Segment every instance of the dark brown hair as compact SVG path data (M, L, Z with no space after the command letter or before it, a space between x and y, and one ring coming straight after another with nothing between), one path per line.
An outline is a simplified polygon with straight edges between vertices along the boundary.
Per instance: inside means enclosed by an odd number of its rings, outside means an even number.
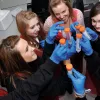
M91 18L99 14L100 14L100 2L97 2L92 8L90 12L90 14L89 18L90 28L96 31L92 25L92 19Z
M28 73L29 69L29 66L28 65L24 60L21 55L19 51L15 49L15 45L17 44L20 39L20 37L18 36L10 36L5 39L3 39L0 45L0 73L1 79L5 80L7 77L10 77L16 74L17 75L16 73L23 73L23 76L20 78L25 78L30 75Z

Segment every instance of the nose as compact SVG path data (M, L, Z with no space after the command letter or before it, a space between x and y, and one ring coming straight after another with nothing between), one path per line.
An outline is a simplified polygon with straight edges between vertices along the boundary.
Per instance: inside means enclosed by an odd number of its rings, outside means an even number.
M36 31L39 31L40 27L39 29L39 25L35 27Z
M64 15L62 14L60 14L60 18L63 19Z

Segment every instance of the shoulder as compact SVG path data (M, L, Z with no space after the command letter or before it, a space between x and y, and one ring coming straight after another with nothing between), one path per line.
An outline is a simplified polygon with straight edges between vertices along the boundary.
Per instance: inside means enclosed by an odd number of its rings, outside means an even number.
M84 18L83 14L79 9L75 8L73 8L73 13L76 17L76 22L77 20L80 24L84 25Z
M53 24L52 16L49 16L45 21L44 26L44 30L46 31L50 30L49 29Z
M80 15L83 16L83 13L81 12L82 11L76 8L73 8L73 13L76 14L78 15L76 16Z

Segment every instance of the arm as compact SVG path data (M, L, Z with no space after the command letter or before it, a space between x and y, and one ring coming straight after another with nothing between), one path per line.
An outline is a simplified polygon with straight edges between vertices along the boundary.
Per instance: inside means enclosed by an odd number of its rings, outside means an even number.
M89 56L85 56L85 57L87 64L87 68L88 70L91 74L92 75L96 76L94 77L100 80L100 58L96 52L95 51Z
M94 77L100 79L100 58L96 52L94 52L92 48L89 40L83 35L82 39L81 39L80 43L82 50L85 54L85 58L87 63L87 65L88 70L91 74L92 75L96 76Z
M54 70L55 71L57 64L53 63L50 59L48 59L45 64L41 65L41 66L38 71L26 80L21 82L20 87L21 88L19 88L14 91L10 93L6 96L1 98L0 100L31 100L29 99L33 100L37 100L39 95L39 93L48 82L49 82L53 75Z
M44 29L47 34L50 28L53 24L53 21L51 16L49 16L45 21L44 25Z
M60 21L56 23L51 26L48 32L48 34L45 40L45 45L43 51L43 58L42 56L44 62L49 56L50 58L50 56L52 53L55 47L55 41L54 43L56 36L57 35L59 30L63 30L65 28L61 26L58 25L63 23L63 21Z
M53 76L53 72L55 71L57 64L61 63L59 62L65 60L66 58L67 50L66 45L62 46L60 46L60 43L55 49L50 57L50 59L45 62L46 63L42 65L35 74L32 74L29 78L24 81L21 82L20 87L21 88L19 88L14 91L10 93L6 96L1 99L2 100L7 100L5 99L10 100L37 100L40 94L40 93L45 86L49 83Z
M87 100L85 95L86 93L84 86L86 77L77 71L73 68L72 71L72 73L68 72L68 76L72 81L72 82L74 89L74 94L76 98L75 100Z
M82 12L78 9L77 10L77 22L79 22L79 24L84 25L85 25L84 22L84 17Z

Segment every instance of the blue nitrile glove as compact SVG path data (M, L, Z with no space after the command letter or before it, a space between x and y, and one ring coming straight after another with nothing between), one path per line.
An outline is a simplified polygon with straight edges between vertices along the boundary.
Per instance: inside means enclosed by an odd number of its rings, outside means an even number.
M50 58L51 60L57 64L61 63L59 62L65 60L66 60L67 56L66 57L67 53L67 49L66 45L61 46L59 43L55 48Z
M69 78L71 79L74 87L75 93L79 95L83 95L85 93L85 89L84 86L86 77L77 71L73 68L72 70L73 74L69 73L70 72L67 73Z
M51 26L47 36L46 38L46 42L50 44L53 44L56 36L57 35L59 30L64 30L64 27L59 25L65 23L62 21L60 21L56 23Z
M71 45L69 44L69 40L66 41L67 51L67 59L69 59L72 55L76 53L76 45L75 41L73 37L71 37Z
M79 23L77 21L73 23L70 25L70 28L71 32L76 34L76 30L75 25L78 25Z
M82 50L85 54L86 55L91 55L93 53L93 49L92 48L89 40L88 39L88 38L83 35L82 34L82 39L80 39L80 45Z
M42 48L44 48L45 42L45 40L41 40L39 43Z
M86 30L88 32L92 39L91 40L91 41L95 41L98 37L98 34L94 31L91 29L87 27Z

